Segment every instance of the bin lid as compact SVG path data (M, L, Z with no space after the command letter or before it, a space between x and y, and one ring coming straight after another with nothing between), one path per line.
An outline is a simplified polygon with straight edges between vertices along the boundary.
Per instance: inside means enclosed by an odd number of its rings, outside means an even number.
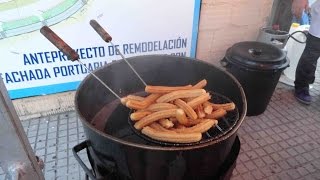
M270 44L254 41L247 41L241 42L235 44L227 50L225 58L228 62L232 64L236 64L243 67L256 70L282 70L289 66L289 61L286 57L286 55L281 49Z

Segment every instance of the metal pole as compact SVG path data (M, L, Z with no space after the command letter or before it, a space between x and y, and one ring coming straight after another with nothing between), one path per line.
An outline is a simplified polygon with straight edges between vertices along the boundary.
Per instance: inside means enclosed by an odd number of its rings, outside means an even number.
M9 96L3 81L0 76L0 165L7 175L8 180L44 180L44 176L39 166L35 155L28 140L19 118L15 110L12 102Z

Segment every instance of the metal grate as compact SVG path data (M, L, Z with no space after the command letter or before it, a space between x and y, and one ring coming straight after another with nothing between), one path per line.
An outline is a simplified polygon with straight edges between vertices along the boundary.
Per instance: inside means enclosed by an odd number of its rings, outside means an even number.
M134 122L130 119L130 115L132 111L130 111L128 118L128 123L133 131L133 132L146 141L165 146L190 146L209 142L218 139L222 136L228 133L234 127L237 122L239 118L239 112L237 108L237 107L232 111L228 111L226 115L218 121L218 126L214 127L210 129L205 133L203 134L202 138L199 142L191 143L176 143L166 142L155 140L143 134L138 130L134 128ZM213 103L220 104L232 102L230 99L220 94L210 92L210 94L214 94L212 97L211 102Z

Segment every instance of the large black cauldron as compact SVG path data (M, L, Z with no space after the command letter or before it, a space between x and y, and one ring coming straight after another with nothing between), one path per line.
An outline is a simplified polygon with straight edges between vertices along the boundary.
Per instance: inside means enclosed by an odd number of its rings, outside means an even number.
M128 58L128 60L146 82L151 85L163 85L172 86L179 85L194 84L203 78L208 80L207 90L219 93L231 99L237 106L240 114L239 119L231 130L224 134L219 138L205 143L192 146L176 147L166 147L146 141L138 136L131 130L127 120L129 111L126 107L118 104L116 97L112 94L91 75L88 75L82 82L77 91L75 99L76 109L81 119L88 140L86 144L90 146L89 149L100 157L102 161L110 167L110 171L116 171L120 173L125 177L129 179L142 180L172 179L176 180L183 179L211 179L215 177L230 151L236 137L236 133L246 114L247 107L244 92L237 80L232 75L221 69L202 61L189 58L163 55L151 55L149 56L140 56ZM97 70L94 73L99 77L117 93L122 96L142 91L144 90L144 86L124 61L119 60Z

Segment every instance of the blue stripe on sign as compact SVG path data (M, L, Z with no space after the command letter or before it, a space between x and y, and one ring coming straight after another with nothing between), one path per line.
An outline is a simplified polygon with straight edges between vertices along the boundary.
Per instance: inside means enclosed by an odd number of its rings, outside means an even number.
M195 58L196 54L197 43L198 33L199 24L200 14L201 0L195 0L194 10L193 21L192 37L191 44L191 50L190 57Z
M77 89L80 84L81 81L75 81L77 82L73 82L58 84L51 85L36 87L28 88L15 90L11 90L8 92L11 99L15 99L20 98L33 96L44 95L62 92L69 91Z

